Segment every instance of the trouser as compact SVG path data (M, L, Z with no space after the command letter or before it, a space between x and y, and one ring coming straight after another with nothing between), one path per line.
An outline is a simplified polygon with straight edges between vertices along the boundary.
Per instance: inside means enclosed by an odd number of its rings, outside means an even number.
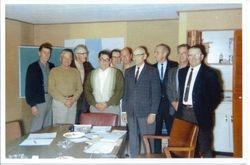
M45 102L40 104L37 104L36 106L38 110L38 114L37 115L32 117L32 121L31 128L30 132L35 132L44 128L48 127L52 125L52 111L51 106L52 102L52 98L49 94L45 94Z
M212 146L213 140L212 136L213 137L212 129L208 130L202 129L204 128L199 128L199 131L197 141L196 149L195 153L195 157L213 158ZM193 109L194 108L187 108L184 106L182 106L182 119L192 122L197 124L198 123L196 117L195 113Z
M133 115L128 115L128 122L129 140L130 154L131 158L134 158L138 156L139 153L140 155L140 150L141 146L140 145L143 140L143 135L146 134L154 134L155 130L155 122L152 124L147 124L147 117L137 117ZM150 140L150 145L152 154L154 151L154 140Z
M89 112L89 107L90 107L85 98L83 93L82 93L77 102L77 107L76 118L75 123L78 124L79 124L80 120L80 117L81 113L85 113Z
M65 106L63 102L58 101L54 99L53 99L52 103L53 115L53 124L73 124L75 123L76 111L76 102L69 108Z
M158 135L162 135L163 123L164 121L167 131L168 136L171 130L173 119L173 115L172 117L169 113L169 107L166 99L162 98L159 108L158 113L156 116L156 130L155 134ZM155 142L155 153L162 153L162 144L160 139L156 139Z

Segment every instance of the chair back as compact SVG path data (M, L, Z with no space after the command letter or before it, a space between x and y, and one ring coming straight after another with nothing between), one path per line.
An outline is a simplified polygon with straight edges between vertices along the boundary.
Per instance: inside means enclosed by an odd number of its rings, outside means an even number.
M172 128L170 133L170 137L168 145L170 147L189 147L193 148L192 150L188 151L172 151L172 153L179 157L194 157L194 154L197 140L198 132L199 129L197 125L193 123L179 119L175 118L173 122Z
M96 126L117 126L118 122L118 116L116 114L106 113L82 113L80 116L80 124L90 124Z
M6 122L6 135L5 133L6 139L6 144L7 144L16 139L22 136L23 136L24 131L23 130L23 125L21 120L16 120L14 121Z

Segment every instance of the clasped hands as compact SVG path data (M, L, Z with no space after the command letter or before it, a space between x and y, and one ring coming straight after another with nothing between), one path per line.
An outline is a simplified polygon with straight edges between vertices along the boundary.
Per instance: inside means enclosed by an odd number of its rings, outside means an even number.
M67 108L71 108L74 103L73 97L67 97L66 99L65 97L64 104Z
M101 111L103 111L108 107L107 104L108 103L103 102L105 103L96 103L95 108Z

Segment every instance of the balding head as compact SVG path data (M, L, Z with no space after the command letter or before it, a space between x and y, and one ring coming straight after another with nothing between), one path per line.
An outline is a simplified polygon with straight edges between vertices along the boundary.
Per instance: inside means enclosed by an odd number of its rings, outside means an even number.
M143 47L137 47L134 51L133 56L134 54L133 58L135 62L135 63L137 66L141 66L143 64L147 57L147 52L145 48Z

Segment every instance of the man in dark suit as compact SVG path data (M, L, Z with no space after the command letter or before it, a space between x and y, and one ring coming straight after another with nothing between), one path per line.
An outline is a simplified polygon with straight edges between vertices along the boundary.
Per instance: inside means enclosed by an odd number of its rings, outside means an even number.
M173 119L169 112L170 103L169 102L166 91L167 91L168 71L171 68L178 66L178 63L167 59L170 53L170 49L168 45L162 44L160 44L156 46L155 51L155 56L157 63L152 66L156 68L157 68L158 72L157 76L160 78L161 94L161 99L160 104L157 115L156 116L156 130L155 134L158 135L162 135L163 122L165 122L166 130L167 128L167 131L168 135L171 129ZM162 153L162 151L161 140L155 140L155 152L158 153Z
M161 94L160 96L160 80L157 74L158 74L156 69L144 63L147 57L146 50L142 47L138 47L134 52L134 60L137 65L130 68L125 71L125 86L124 95L122 101L122 109L123 113L122 117L124 121L128 121L129 139L130 153L132 158L136 157L140 152L140 144L142 140L142 136L145 134L155 134L155 116L157 112L159 106ZM151 149L154 150L154 141L150 141Z
M189 48L188 58L190 66L184 68L179 71L179 85L180 93L178 110L176 116L185 120L195 123L197 123L200 129L199 130L197 148L200 156L208 158L213 156L212 153L212 140L213 132L214 111L220 102L222 97L221 96L221 89L218 77L216 71L211 68L207 66L203 63L205 52L202 45L197 45Z
M25 92L26 102L30 105L31 109L32 117L32 121L31 128L30 132L34 132L52 125L52 107L51 109L52 100L51 96L48 93L48 78L50 70L54 67L53 63L48 62L50 58L52 49L52 45L49 43L44 43L40 45L38 53L39 57L39 60L29 65L27 71L26 75L25 88Z
M83 85L83 88L85 83L87 75L94 69L90 62L87 61L88 55L88 51L87 46L79 44L81 45L77 45L74 49L74 53L75 57L71 64L71 67L78 68L76 69L80 72L81 80L81 81ZM79 124L80 118L81 113L84 113L89 112L89 108L90 106L87 102L84 96L84 92L82 92L82 93L77 101L77 108L76 119L75 123L78 124Z

